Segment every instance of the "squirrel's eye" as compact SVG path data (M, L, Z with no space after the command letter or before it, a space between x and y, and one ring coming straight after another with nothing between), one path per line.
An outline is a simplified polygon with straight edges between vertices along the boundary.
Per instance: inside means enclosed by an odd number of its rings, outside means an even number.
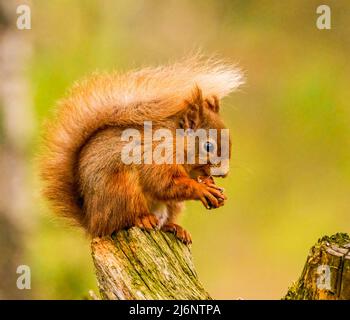
M208 141L204 143L204 148L206 152L213 152L214 150L214 144Z

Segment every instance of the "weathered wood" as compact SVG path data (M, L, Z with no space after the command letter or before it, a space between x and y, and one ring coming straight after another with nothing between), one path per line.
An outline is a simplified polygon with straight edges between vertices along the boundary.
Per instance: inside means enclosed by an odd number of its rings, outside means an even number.
M132 228L126 231L121 231L115 237L95 238L92 242L92 254L101 295L102 299L133 299L137 300L174 299L211 299L209 295L199 281L193 263L190 248L184 244L171 234L158 231L147 232L136 228ZM311 249L302 273L298 281L292 285L284 299L293 300L337 300L350 299L350 236L341 232L330 237L324 236Z
M285 298L289 300L350 300L350 238L348 234L342 233L338 233L330 237L326 236L320 239L315 246L312 247L309 254L300 278L289 290Z
M139 300L148 299L154 300L163 299L211 299L199 281L193 263L190 248L177 239L173 234L156 231L143 231L135 227L125 231L119 231L116 236L92 239L92 255L95 266L98 283L102 299L135 299Z

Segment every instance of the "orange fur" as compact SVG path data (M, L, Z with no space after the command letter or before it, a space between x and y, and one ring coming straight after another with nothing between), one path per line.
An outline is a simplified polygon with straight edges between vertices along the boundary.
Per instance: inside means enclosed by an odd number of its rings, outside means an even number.
M209 194L208 187L200 184L190 177L193 166L185 165L124 165L118 155L123 145L120 139L121 129L126 128L140 128L145 120L154 122L156 128L164 127L172 130L196 122L198 126L206 128L222 128L223 125L218 114L218 100L231 92L242 83L242 76L235 67L210 59L204 61L193 58L173 65L155 68L148 68L123 74L95 74L74 85L66 97L58 102L54 119L47 123L45 137L45 146L41 160L41 176L44 182L44 194L50 201L56 211L67 217L71 217L82 226L93 236L110 234L114 231L134 225L137 218L141 215L151 214L152 208L157 208L163 204L168 207L168 221L173 222L178 212L178 203L190 199L203 199L204 195L215 201Z

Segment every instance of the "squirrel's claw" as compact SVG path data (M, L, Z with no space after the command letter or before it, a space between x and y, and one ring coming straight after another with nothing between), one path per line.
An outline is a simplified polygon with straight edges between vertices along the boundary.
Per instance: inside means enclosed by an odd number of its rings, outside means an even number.
M157 218L152 214L144 214L146 215L142 215L136 218L135 225L137 227L138 227L143 230L155 230L159 229L159 222Z
M224 189L216 185L212 176L198 176L197 180L201 185L205 185L206 189L203 193L199 198L199 199L207 209L219 208L220 207L224 205L225 200L227 200L226 194L225 196L224 193Z
M169 232L173 233L176 237L184 243L186 244L190 244L192 243L192 239L190 233L184 229L184 228L177 224L173 223L168 223L164 225L163 225L161 229L161 230L165 232Z

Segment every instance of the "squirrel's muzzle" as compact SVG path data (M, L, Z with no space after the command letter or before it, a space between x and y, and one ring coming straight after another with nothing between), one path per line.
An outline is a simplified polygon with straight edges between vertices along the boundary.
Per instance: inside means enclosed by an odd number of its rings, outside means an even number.
M229 161L228 159L226 160L227 159L220 161L220 163L211 166L210 170L210 174L213 176L217 177L221 177L223 178L227 176L229 172Z

